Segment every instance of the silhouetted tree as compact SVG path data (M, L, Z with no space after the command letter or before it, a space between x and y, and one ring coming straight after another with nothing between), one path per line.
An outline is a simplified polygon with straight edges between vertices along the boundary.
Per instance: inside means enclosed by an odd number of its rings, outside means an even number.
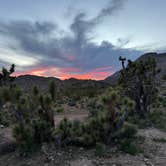
M13 63L8 71L7 69L3 67L2 70L2 72L0 74L0 84L1 86L9 84L11 85L11 84L14 80L16 78L10 75L13 74L15 71L15 66Z
M143 60L133 62L130 60L128 60L128 64L126 68L124 64L124 63L126 59L121 57L119 59L122 63L122 67L121 76L119 80L119 82L122 86L125 92L125 94L134 100L136 104L135 108L137 112L141 115L144 115L147 111L148 113L148 107L155 101L157 90L156 82L155 77L159 70L157 70L156 62L154 58L150 58L150 56L147 60L141 61Z

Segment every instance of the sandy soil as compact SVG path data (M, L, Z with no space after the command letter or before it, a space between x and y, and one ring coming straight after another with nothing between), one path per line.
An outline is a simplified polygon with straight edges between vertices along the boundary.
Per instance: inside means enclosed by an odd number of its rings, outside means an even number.
M68 112L56 114L54 117L55 125L56 126L59 124L62 119L67 118L67 119L72 121L76 120L83 121L88 117L88 113L84 111L68 111Z

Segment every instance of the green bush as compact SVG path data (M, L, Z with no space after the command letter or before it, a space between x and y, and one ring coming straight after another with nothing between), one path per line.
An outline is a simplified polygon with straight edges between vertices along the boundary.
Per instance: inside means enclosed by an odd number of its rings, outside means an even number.
M82 133L81 122L78 120L74 120L72 126L72 135L75 136L80 137Z
M81 141L82 139L81 143L86 147L88 147L96 144L94 142L92 136L93 135L91 135L87 133L83 133L82 137Z
M17 142L19 150L22 153L31 153L35 151L36 151L36 144L34 144L33 132L32 128L31 128L28 126L24 126L24 128L22 128L18 125L16 125L13 129L13 135Z
M57 128L57 133L61 135L61 141L62 145L64 145L67 138L70 138L72 135L72 124L68 119L64 118L60 123L58 129Z
M6 126L8 126L10 123L10 117L8 112L3 110L0 110L0 124Z
M33 122L34 136L33 135L35 144L40 144L44 142L50 142L52 139L52 130L51 125L47 122L43 120L36 120Z
M123 152L128 153L132 155L136 155L137 153L141 152L139 147L134 143L133 144L132 140L128 139L123 139L125 140L121 141L120 146L120 148Z
M148 118L151 122L153 125L154 126L157 128L162 129L160 130L166 131L166 113L163 111L158 110L154 110L154 111L149 114L148 113Z
M99 156L103 156L106 151L106 146L105 145L101 143L97 143L95 149L95 155L101 157Z
M125 123L122 129L122 136L125 138L132 138L136 135L137 131L137 127L134 125L129 123Z
M60 107L61 108L57 108L56 111L58 113L63 113L64 112L64 108Z

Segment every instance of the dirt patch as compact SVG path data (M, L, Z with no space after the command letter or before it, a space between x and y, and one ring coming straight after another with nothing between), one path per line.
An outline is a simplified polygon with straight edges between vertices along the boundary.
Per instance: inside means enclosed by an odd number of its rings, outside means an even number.
M68 111L68 112L56 114L54 117L55 126L57 126L60 122L62 120L65 118L69 119L67 120L75 121L73 120L85 121L88 116L88 113L84 111Z
M12 132L10 128L4 128L2 129L1 127L0 132L0 155L7 153L12 152L15 150L16 146L15 142L12 136Z

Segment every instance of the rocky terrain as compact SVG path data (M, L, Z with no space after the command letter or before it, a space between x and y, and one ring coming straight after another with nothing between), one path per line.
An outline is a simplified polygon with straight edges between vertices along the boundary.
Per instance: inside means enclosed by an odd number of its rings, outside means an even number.
M96 156L94 149L89 149L73 147L69 147L60 149L55 148L54 145L43 145L41 151L36 153L32 156L24 157L20 157L18 151L6 154L0 156L0 165L3 166L38 166L36 165L45 166L130 166L165 166L166 160L166 133L159 130L155 128L148 128L139 130L138 135L144 139L139 143L142 148L143 152L135 156L124 153L120 151L115 147L108 147L104 155L100 157Z

